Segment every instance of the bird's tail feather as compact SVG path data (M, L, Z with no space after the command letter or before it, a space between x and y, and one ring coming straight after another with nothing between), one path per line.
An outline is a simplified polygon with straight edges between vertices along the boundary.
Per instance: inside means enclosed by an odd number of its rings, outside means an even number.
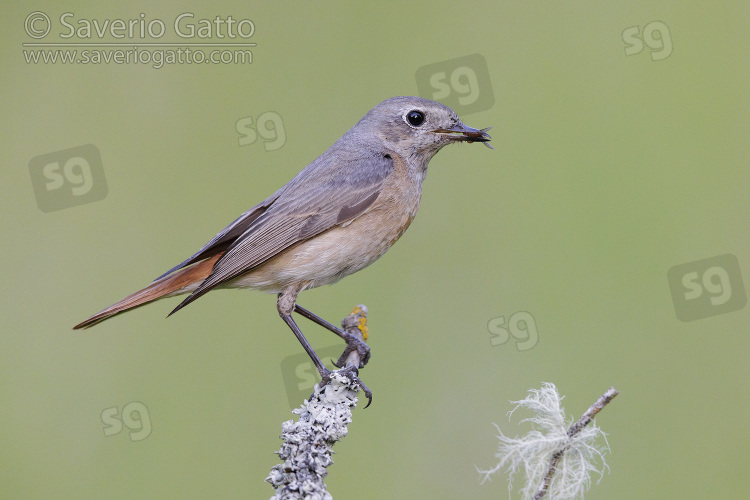
M210 273L215 263L221 256L223 252L210 258L156 280L146 287L126 297L120 301L94 315L72 328L75 329L86 329L116 315L165 297L191 291L199 285Z

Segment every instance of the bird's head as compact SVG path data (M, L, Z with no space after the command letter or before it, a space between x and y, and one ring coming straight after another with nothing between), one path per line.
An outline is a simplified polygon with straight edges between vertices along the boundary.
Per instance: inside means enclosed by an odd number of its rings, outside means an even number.
M492 149L488 143L492 138L487 134L488 128L479 130L463 124L454 111L441 103L418 97L395 97L382 102L369 111L355 128L360 128L367 136L377 138L384 146L406 157L418 158L425 163L445 145L460 142L481 142Z

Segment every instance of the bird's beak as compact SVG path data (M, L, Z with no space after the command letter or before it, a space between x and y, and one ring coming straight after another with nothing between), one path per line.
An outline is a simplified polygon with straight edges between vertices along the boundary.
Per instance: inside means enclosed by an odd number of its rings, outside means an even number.
M448 135L455 140L469 143L476 142L481 142L491 149L495 149L488 143L491 139L490 135L486 132L492 128L488 127L480 130L469 127L459 122L456 126L446 129L441 128L431 131L438 134Z

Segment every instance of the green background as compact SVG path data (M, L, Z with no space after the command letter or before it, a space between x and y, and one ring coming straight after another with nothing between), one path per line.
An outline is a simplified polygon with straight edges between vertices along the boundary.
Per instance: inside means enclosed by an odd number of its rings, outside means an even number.
M670 267L727 253L736 255L747 280L750 270L748 225L750 89L748 3L576 2L287 3L191 2L180 6L69 1L3 6L1 91L2 330L0 348L0 498L268 498L274 492L263 480L277 460L281 423L291 417L281 370L282 361L302 350L276 313L274 297L255 292L216 291L165 321L178 299L168 299L81 332L71 326L142 286L188 256L234 218L278 188L337 139L374 105L391 96L417 94L416 69L478 52L487 60L495 102L491 109L461 117L470 127L492 127L494 152L478 145L448 147L431 161L419 215L403 239L375 265L335 285L303 293L300 303L335 323L360 302L370 307L372 362L360 373L375 395L370 409L356 408L349 434L337 447L327 484L335 498L503 498L508 494L502 474L482 486L475 467L491 467L496 449L494 421L510 436L529 430L506 417L511 403L546 381L558 385L569 413L578 417L610 384L622 392L596 419L609 436L611 470L586 498L738 498L750 488L747 308L686 323L677 320L667 278ZM252 65L102 65L26 64L23 56L24 18L36 9L55 19L68 10L78 19L163 19L167 25L182 12L195 12L195 19L231 16L256 23ZM100 150L109 193L100 201L43 214L37 206L28 166L35 156L92 143ZM492 347L488 321L520 311L531 312L540 337L535 348L519 352L513 341ZM675 49L667 59L652 61L649 50L626 57L622 31L654 21L665 22ZM240 147L235 122L268 111L281 116L287 140L281 149L266 152L261 141ZM105 437L101 411L136 401L145 404L153 430L145 440L131 441L128 430ZM313 345L323 348L336 344L329 332L301 323Z

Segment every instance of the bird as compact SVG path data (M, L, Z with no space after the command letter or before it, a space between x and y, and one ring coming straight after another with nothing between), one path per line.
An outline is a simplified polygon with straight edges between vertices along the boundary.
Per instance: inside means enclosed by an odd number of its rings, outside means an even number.
M419 97L401 96L387 99L374 107L328 149L276 192L238 217L190 257L158 277L147 286L77 324L74 329L86 329L119 314L163 298L190 294L171 311L170 316L213 289L222 288L249 288L277 294L277 312L310 356L325 385L333 373L326 368L301 331L291 314L296 313L330 330L345 340L348 350L356 349L360 355L360 369L369 361L370 349L364 342L297 304L298 295L305 290L333 283L370 265L384 254L405 232L417 213L429 160L446 145L458 143L482 143L491 149L489 127L479 130L465 125L451 108L438 102ZM338 370L362 388L371 404L373 394L359 378L357 366Z

